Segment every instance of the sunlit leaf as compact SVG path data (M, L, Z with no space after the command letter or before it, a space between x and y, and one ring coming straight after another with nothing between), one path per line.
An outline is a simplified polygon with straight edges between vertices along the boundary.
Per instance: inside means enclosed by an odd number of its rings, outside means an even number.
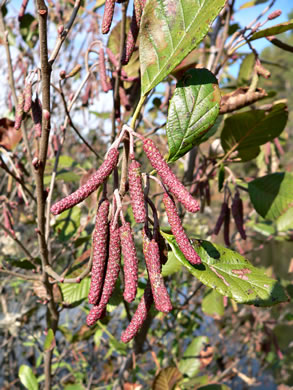
M223 296L220 294L214 289L208 289L202 301L201 306L202 310L205 314L214 317L218 317L216 318L223 316L224 312L224 307Z
M178 83L173 96L170 102L166 130L168 139L169 151L168 162L176 161L196 145L202 137L214 123L218 115L221 96L217 81L214 75L208 69L190 69Z
M89 292L90 284L90 280L89 278L85 278L79 283L60 283L59 285L61 289L64 301L69 304L71 304L79 302L87 298Z
M202 264L196 266L189 263L180 250L174 236L161 232L167 240L173 252L179 261L196 277L204 284L215 289L221 294L231 298L240 303L251 304L257 306L270 306L278 303L287 301L287 297L283 288L278 281L266 276L264 272L251 265L248 260L236 252L222 246L203 240L194 240L193 246L195 250L201 258Z
M143 13L141 24L139 45L141 73L142 75L142 94L144 95L153 88L161 81L197 46L207 33L210 26L224 5L226 0L164 0L148 0Z
M53 350L56 344L54 333L52 329L48 329L48 330L44 344L44 351L48 351Z
M176 384L182 377L182 375L178 368L174 367L168 367L163 369L162 369L156 377L152 386L152 390L172 390Z
M19 369L19 371L18 375L21 382L24 387L29 390L38 390L39 386L38 385L37 379L34 374L32 370L29 366L25 365L21 365Z
M293 19L292 19L287 22L284 22L276 25L259 31L254 33L250 39L250 41L269 36L277 35L293 29Z

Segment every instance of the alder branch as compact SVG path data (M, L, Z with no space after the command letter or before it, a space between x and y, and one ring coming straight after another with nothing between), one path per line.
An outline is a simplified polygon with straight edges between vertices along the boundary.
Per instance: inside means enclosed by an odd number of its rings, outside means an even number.
M57 57L63 43L67 37L72 26L75 20L79 10L81 4L81 0L76 0L74 4L74 8L73 8L71 16L68 22L61 33L59 34L58 39L51 55L48 61L51 66L52 66Z
M283 50L293 53L293 46L287 44L276 38L274 37L276 36L273 36L265 38L274 45L282 49Z
M10 89L11 89L14 106L17 107L17 97L15 85L14 75L12 61L9 44L8 37L8 31L6 28L4 17L2 12L2 8L5 3L6 2L2 2L0 9L0 32L3 38L2 42L5 48L6 57L8 72L8 77ZM32 155L30 147L28 140L27 131L23 121L21 125L21 130L26 150L28 159L30 166L32 172L33 170L32 159Z
M8 274L22 279L25 280L35 280L40 281L41 279L41 277L37 275L29 274L23 274L8 270L1 268L0 269L0 273Z

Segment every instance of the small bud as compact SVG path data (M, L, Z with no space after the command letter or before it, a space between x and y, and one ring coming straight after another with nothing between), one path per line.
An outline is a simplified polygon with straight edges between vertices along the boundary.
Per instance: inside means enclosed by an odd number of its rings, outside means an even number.
M268 16L268 20L272 20L278 17L282 14L282 11L280 10L276 10L274 11Z
M57 31L60 36L62 34L64 30L64 26L62 25L58 26L58 27Z
M44 109L43 110L43 115L44 119L48 121L50 118L50 112L48 110Z
M75 75L79 73L81 69L81 65L77 64L70 72L70 73L66 75L66 78L74 77Z
M39 168L39 164L40 162L38 158L38 157L35 156L32 161L32 164L36 170Z
M66 75L66 74L65 70L61 70L59 74L59 76L61 79L65 79Z

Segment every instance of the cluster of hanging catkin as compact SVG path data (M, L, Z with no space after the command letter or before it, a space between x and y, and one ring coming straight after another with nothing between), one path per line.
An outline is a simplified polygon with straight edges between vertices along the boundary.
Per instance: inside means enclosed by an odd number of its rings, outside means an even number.
M122 211L122 204L118 189L115 189L111 206L105 190L98 207L93 239L91 282L88 298L89 303L93 305L87 317L87 325L92 326L106 314L106 307L113 292L120 271L121 251L123 256L124 291L123 296L126 302L132 302L136 297L138 281L138 260L131 225L125 221ZM124 126L120 135L110 148L101 166L90 178L86 183L73 193L54 204L51 208L51 212L55 215L59 214L81 202L102 185L117 166L119 154L118 147L123 136L127 130L130 136L130 146L133 145L133 135L139 136L143 143L143 149L152 166L156 171L160 179L161 184L164 189L163 201L170 226L179 247L187 260L194 265L201 263L201 259L195 251L184 231L172 195L190 212L196 213L200 208L197 202L178 179L169 167L153 141L135 133L128 126ZM128 342L136 335L146 318L148 312L153 303L158 311L166 313L173 309L161 272L162 264L166 263L165 241L160 233L156 209L153 203L144 192L143 188L140 162L135 159L135 155L131 151L128 172L129 192L134 218L137 223L143 224L142 233L143 250L148 276L148 282L142 298L132 319L126 330L122 334L121 338L122 342ZM148 204L153 212L153 230L148 226Z

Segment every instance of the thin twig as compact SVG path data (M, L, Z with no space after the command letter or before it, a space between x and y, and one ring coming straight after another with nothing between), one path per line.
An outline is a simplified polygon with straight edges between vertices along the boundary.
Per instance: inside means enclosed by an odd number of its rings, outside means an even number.
M32 274L26 275L28 274L23 274L8 270L1 268L0 269L0 273L8 274L25 280L36 280L40 281L41 279L41 277L37 275Z
M0 226L15 242L23 251L28 257L31 262L35 265L36 265L35 260L32 256L31 254L22 243L23 242L19 241L17 237L11 233L12 232L8 229L0 222Z

